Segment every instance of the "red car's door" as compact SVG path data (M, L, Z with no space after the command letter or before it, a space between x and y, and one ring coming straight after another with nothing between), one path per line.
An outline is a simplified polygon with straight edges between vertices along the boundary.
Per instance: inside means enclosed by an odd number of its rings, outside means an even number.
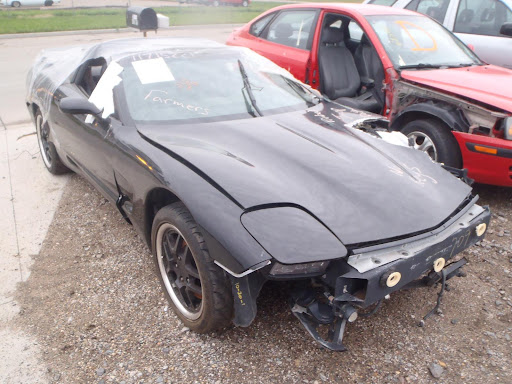
M246 46L271 60L278 65L286 69L301 81L307 81L309 76L307 68L319 14L319 9L287 9L282 11L269 14L254 22L248 29L235 34L228 40L228 44Z

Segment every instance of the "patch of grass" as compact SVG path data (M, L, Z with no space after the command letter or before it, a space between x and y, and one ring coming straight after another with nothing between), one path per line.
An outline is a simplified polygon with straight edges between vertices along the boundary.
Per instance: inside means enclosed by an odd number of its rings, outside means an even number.
M126 12L124 8L94 8L89 9L39 10L0 10L0 34L78 30L121 28L126 26L125 16ZM223 6L219 7L207 6L200 6L188 7L184 6L166 7L156 7L156 11L169 17L171 26L188 25L246 23L265 11L283 4L278 2L252 2L249 7L243 7ZM358 3L363 0L344 0L348 2ZM328 0L313 0L313 2L330 1Z
M0 11L0 34L60 31L94 29L121 28L126 27L126 9L108 8L98 9L56 10L18 10L14 11L8 10ZM169 7L155 8L156 11L169 17L171 26L182 25L234 23L245 23L267 10L281 4L273 2L256 2L246 8L242 7L211 7L207 6L185 7Z
M240 7L226 6L216 7L208 6L186 7L169 7L155 8L155 11L169 17L170 25L188 25L217 24L246 23L267 10L283 4L272 2L252 2L249 7Z
M125 13L124 9L110 9L100 10L95 9L93 10L62 10L54 11L40 10L6 11L0 12L0 34L19 33L42 32L93 29L116 28L121 28L126 26Z

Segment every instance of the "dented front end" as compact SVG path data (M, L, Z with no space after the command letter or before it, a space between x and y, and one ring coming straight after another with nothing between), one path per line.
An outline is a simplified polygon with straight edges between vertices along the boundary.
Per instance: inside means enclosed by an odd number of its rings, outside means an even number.
M311 283L298 284L292 293L290 304L292 311L315 339L328 349L340 351L346 350L342 342L346 323L355 321L359 313L368 312L372 307L376 310L384 298L399 290L432 285L441 281L444 286L446 280L461 274L461 267L467 262L463 258L455 261L458 254L482 239L490 220L489 208L476 205L473 201L455 217L436 229L411 238L377 244L351 249L347 258L332 261L324 266L324 270ZM322 338L320 330L323 324L329 328L328 336ZM285 276L274 275L269 278L285 278Z

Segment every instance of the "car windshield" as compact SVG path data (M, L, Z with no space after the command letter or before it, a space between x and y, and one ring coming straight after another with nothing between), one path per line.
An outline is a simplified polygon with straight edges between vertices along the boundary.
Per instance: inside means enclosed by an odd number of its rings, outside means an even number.
M307 86L299 82L288 73L268 60L245 48L216 49L171 51L132 56L122 59L119 63L124 67L121 75L125 100L131 118L137 123L152 123L216 121L255 117L263 115L305 109L319 102L319 95Z
M381 15L377 16L368 16L367 19L379 38L394 66L399 69L417 69L472 66L482 64L475 54L452 34L439 24L430 18L419 15L394 15L386 16Z

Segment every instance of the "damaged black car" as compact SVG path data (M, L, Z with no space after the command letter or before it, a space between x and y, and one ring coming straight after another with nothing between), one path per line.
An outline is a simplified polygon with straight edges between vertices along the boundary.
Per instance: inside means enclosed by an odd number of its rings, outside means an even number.
M465 173L433 162L427 154L413 149L401 133L388 131L386 119L324 100L321 95L274 64L246 48L229 47L203 40L162 38L117 40L89 46L43 51L28 76L27 106L35 122L42 158L47 169L54 174L75 171L91 182L141 235L152 251L159 279L172 308L187 327L202 334L231 325L248 327L256 316L256 300L263 285L270 280L292 282L288 306L315 339L330 350L344 350L343 335L347 323L355 321L359 313L374 312L386 296L400 289L441 283L441 293L447 279L461 274L465 259L456 255L483 238L491 216L488 208L479 206ZM318 330L324 326L329 329L326 337Z

